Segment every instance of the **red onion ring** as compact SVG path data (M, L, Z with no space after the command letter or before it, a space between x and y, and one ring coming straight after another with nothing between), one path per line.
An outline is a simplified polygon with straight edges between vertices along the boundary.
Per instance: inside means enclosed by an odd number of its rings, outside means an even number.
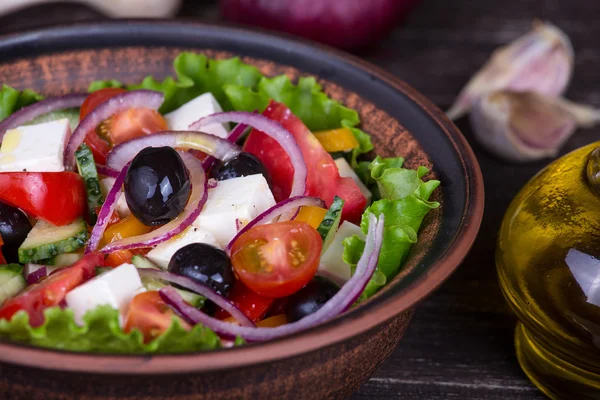
M115 178L119 175L119 171L116 170L106 166L97 164L96 167L98 174L106 176L106 177Z
M270 340L275 338L292 334L312 327L337 316L351 307L367 285L376 268L381 248L383 237L384 217L382 213L378 219L372 214L369 214L369 228L363 253L358 263L354 274L336 294L317 311L298 321L273 328L251 328L225 322L214 318L193 307L184 301L173 287L164 287L160 289L159 293L165 302L175 308L185 319L194 324L202 323L220 335L226 337L235 337L240 336L250 342L257 342Z
M95 251L98 246L107 226L116 207L119 198L121 194L121 189L125 180L129 167L128 163L118 174L112 187L109 191L103 204L98 214L97 221L93 228L84 253L87 254Z
M152 279L155 279L174 284L192 291L205 297L227 312L239 322L242 326L251 327L255 327L255 324L241 311L227 299L214 291L212 288L183 276L165 271L147 268L138 269L140 276Z
M248 127L248 125L244 124L238 124L229 134L227 137L228 141L235 144L237 141ZM203 162L203 167L207 172L211 168L214 163L215 158L209 155Z
M269 222L275 218L303 206L310 206L325 207L324 201L316 197L308 196L297 196L295 197L291 197L276 204L260 214L237 232L237 233L228 244L225 249L226 252L229 252L233 244L237 239L240 236L255 226L264 224Z
M99 250L102 253L109 253L118 250L134 249L154 246L167 240L181 233L194 222L200 213L208 197L207 180L205 173L199 160L192 155L186 152L179 152L190 174L191 193L187 204L183 211L178 217L157 229L146 234L125 238L108 244ZM114 188L118 182L115 182Z
M63 109L81 107L88 95L86 94L67 94L69 95L51 97L38 102L23 108L15 112L3 120L0 124L0 142L7 130L16 128L28 122L41 115Z
M146 108L156 110L161 106L164 100L164 94L161 92L141 89L127 92L119 94L107 100L99 105L85 117L81 121L73 133L67 145L64 155L64 163L66 168L74 168L75 164L75 160L74 153L84 141L87 134L98 126L102 122L117 113L133 108ZM117 169L122 170L122 167Z
M238 155L242 151L237 145L217 136L201 132L189 131L164 131L132 139L116 146L110 151L107 157L107 166L111 168L119 170L130 161L143 149L149 147L157 147L168 146L181 149L193 149L202 151L219 159L225 161Z
M262 115L248 112L235 112L229 112L215 113L208 116L204 117L190 125L190 129L195 130L201 130L202 127L216 123L221 123L232 122L240 124L245 124L262 132L277 141L282 148L286 151L294 168L294 175L291 192L289 197L301 196L305 193L306 186L307 168L301 151L292 134L280 124Z
M23 271L24 276L28 285L36 284L39 280L48 275L47 269L45 265L35 264L29 263L25 265Z

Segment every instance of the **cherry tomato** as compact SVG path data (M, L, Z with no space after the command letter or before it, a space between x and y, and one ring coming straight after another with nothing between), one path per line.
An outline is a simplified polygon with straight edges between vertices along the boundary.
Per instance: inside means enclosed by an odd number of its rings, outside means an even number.
M249 288L260 295L270 297L284 297L296 292L310 281L317 271L322 247L322 241L319 233L306 222L296 221L287 221L270 224L255 226L240 236L234 243L231 250L231 257L232 265L239 279Z
M127 90L120 88L106 88L99 90L92 93L86 98L80 109L80 119L84 118L93 110L99 105L104 102L118 94L125 93Z
M252 321L256 322L262 319L270 309L275 300L274 298L262 296L255 293L238 280L234 285L231 291L227 296L230 301ZM215 317L222 320L229 318L231 316L227 312L220 308L215 314Z
M97 164L105 165L106 161L107 155L111 148L111 145L105 140L99 137L95 131L90 131L87 135L84 142L86 143L92 152L94 159Z
M15 313L22 310L26 311L29 315L31 326L35 327L43 324L44 320L43 311L47 308L59 305L64 299L68 292L95 275L95 268L99 266L103 266L104 257L98 253L89 253L71 266L59 269L40 282L30 286L16 296L6 301L0 309L0 319L4 318L10 320Z
M68 224L77 218L84 215L87 211L87 205L86 194L83 180L79 174L70 172L7 172L0 174L0 200L13 206L21 209L30 216L43 219L55 225L59 226Z
M357 185L351 178L340 177L338 169L332 157L323 147L319 141L299 119L283 104L272 101L263 113L267 117L283 125L294 137L299 146L308 169L305 194L323 199L329 208L335 196L339 196L345 201L342 214L342 220L348 220L354 223L359 223L367 202ZM260 131L252 130L244 145L244 150L253 154L261 161L271 176L270 184L276 201L281 201L287 198L290 194L294 169L288 155L277 142Z
M164 302L157 291L148 291L137 295L133 298L128 307L125 318L124 331L129 332L133 329L138 329L143 334L145 343L149 342L161 334L169 328L175 315L171 308ZM181 318L177 317L181 326L186 330L190 330L191 326Z

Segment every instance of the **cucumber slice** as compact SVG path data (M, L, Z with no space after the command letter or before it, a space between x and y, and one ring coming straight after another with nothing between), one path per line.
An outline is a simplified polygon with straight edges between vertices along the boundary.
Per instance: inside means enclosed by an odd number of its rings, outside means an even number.
M58 255L51 260L49 264L56 267L60 267L69 266L80 260L83 256L83 254L77 253L64 253Z
M70 224L59 227L43 220L39 220L30 232L27 237L18 250L19 262L23 264L48 259L63 253L73 252L84 245L88 238L88 232L86 223L80 217Z
M60 110L45 114L41 115L26 123L23 125L33 125L48 122L54 121L65 118L69 119L71 131L74 131L78 125L80 121L80 113L78 108L71 108L69 109Z
M131 263L137 268L147 268L152 269L163 270L147 258L140 255L134 255L132 258Z
M336 195L323 220L318 227L317 230L323 239L322 254L324 253L331 243L340 223L344 202L345 201Z
M185 301L194 307L199 308L203 307L206 299L202 296L192 292L183 289L175 288L175 289ZM166 286L169 286L160 281L152 279L148 279L142 278L142 283L148 291L157 291Z
M8 299L13 297L24 288L28 285L23 275L23 267L18 264L0 265L0 304L1 304Z
M95 274L96 276L109 271L113 270L115 268L107 267L96 267L95 270Z
M84 180L88 206L90 219L90 224L95 224L97 219L97 209L102 205L103 201L98 174L93 156L90 148L86 144L82 144L75 153L76 161L79 173Z

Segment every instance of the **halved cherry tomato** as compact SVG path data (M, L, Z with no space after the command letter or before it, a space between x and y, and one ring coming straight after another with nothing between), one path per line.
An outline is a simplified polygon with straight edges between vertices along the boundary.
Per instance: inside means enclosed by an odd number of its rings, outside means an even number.
M66 225L87 212L87 205L86 194L83 180L79 174L71 172L7 172L0 174L0 200L24 211L30 216L43 219L57 226Z
M136 327L143 334L145 343L149 342L158 336L169 328L175 315L173 311L162 299L157 291L148 291L135 296L130 303L125 317L125 321L123 331L129 332ZM176 317L183 328L187 330L191 329L190 325L179 317Z
M247 288L243 283L238 280L235 283L231 291L227 297L231 302L251 320L254 322L260 321L268 312L275 300L274 298L262 296ZM220 308L215 314L216 318L223 320L230 318L230 314Z
M134 108L116 114L100 124L95 131L89 132L86 137L85 143L91 148L95 161L101 164L105 164L107 154L113 146L136 137L146 135L167 129L167 124L163 117L155 110L140 108ZM120 88L105 88L90 94L83 104L80 110L80 118L82 119L102 103L119 94L126 91Z
M308 169L307 184L305 194L323 199L329 208L336 194L345 201L341 220L348 220L354 223L359 223L363 212L366 206L366 198L352 179L340 177L338 169L332 157L323 147L319 141L299 119L283 104L272 101L263 113L267 117L282 124L294 137L299 146ZM244 150L253 154L259 158L268 171L271 177L271 187L276 201L281 201L289 196L293 179L294 168L287 154L277 142L260 131L252 130L244 145Z
M240 236L234 243L231 249L231 259L232 265L239 279L249 288L260 295L270 297L283 297L293 294L309 282L313 277L317 270L322 247L322 241L319 233L306 222L294 221L286 221L270 224L255 226Z
M64 299L68 292L95 275L95 268L99 266L103 266L104 257L98 253L89 253L71 266L59 269L40 282L30 286L16 296L6 301L0 309L0 319L4 318L10 320L15 313L22 310L26 311L29 315L31 326L35 327L43 324L44 320L43 311L47 308L59 305Z

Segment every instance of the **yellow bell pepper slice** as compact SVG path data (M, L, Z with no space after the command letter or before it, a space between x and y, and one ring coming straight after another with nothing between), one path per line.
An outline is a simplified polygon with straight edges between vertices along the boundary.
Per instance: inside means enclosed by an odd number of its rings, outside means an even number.
M327 152L332 152L349 151L360 146L350 129L346 128L339 128L336 129L314 132L315 137L316 137Z
M279 315L273 316L265 319L256 323L256 326L259 327L268 328L272 328L286 324L287 324L287 319L284 313Z
M325 216L327 210L323 208L315 206L301 206L299 212L295 219L297 221L301 221L307 223L315 229L317 229L320 224Z
M143 224L132 215L130 215L108 227L105 231L100 244L100 248L112 242L126 238L141 235L150 232L153 228Z

